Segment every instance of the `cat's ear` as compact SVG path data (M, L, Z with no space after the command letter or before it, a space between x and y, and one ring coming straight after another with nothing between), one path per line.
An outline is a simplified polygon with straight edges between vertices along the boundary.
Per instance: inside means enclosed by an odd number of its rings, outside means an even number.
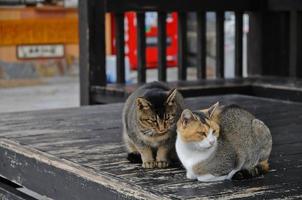
M188 125L187 124L193 120L195 120L195 117L193 113L189 109L185 109L182 113L180 118L181 122L184 127Z
M215 111L219 106L219 102L217 102L209 108L208 111L209 118L211 118L213 115Z
M174 105L175 101L175 98L177 93L177 89L175 88L173 89L171 89L168 93L166 102L169 106Z
M136 100L137 107L141 110L145 109L143 110L145 110L149 109L151 104L150 103L149 101L142 97L138 97Z

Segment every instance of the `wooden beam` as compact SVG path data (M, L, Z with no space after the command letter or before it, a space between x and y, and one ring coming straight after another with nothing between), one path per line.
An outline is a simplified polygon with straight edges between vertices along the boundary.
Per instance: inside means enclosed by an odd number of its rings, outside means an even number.
M102 199L126 199L126 197L133 199L137 199L139 197L146 199L158 199L158 197L152 194L140 189L133 185L123 184L113 176L111 178L103 174L97 173L93 170L90 170L78 164L65 160L58 159L56 157L29 147L23 146L10 140L2 139L0 141L0 156L2 163L0 166L1 175L5 175L9 180L13 180L19 184L42 195L55 199L98 199L102 196ZM111 192L114 190L120 192Z
M90 96L90 86L105 86L106 82L105 55L106 55L105 48L105 9L104 0L92 0L88 1L84 0L79 0L79 15L80 49L80 104L85 105L92 104Z
M302 10L302 1L300 0L268 0L267 4L268 10L273 11L293 11Z
M227 11L225 10L232 11L247 11L258 10L260 7L261 0L227 0L229 1L221 0L189 0L191 1L183 0L176 0L171 3L170 1L154 0L119 0L117 1L107 1L107 11L110 12L142 11L159 11L163 12L180 11L186 12L191 11Z
M145 83L146 81L146 42L145 23L145 13L143 12L137 12L137 16L136 14L137 20L137 58L138 64L137 73L138 83Z

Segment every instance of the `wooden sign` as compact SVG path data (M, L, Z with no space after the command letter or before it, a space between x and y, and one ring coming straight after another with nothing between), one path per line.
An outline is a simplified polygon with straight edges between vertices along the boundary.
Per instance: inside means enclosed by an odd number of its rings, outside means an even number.
M54 19L36 19L14 20L0 20L0 45L9 45L32 44L56 44L60 43L65 44L78 44L78 22L77 18L56 18Z

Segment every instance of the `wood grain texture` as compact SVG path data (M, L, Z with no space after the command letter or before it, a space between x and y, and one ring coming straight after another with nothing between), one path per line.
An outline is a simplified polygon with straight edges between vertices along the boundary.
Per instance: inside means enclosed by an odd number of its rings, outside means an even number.
M139 164L132 164L127 161L125 152L121 137L121 112L123 104L116 104L66 109L6 114L0 116L0 155L2 162L6 164L5 168L1 164L0 169L1 176L13 178L17 183L34 188L38 192L53 197L63 196L67 198L68 193L60 194L65 189L55 188L54 182L59 185L73 179L70 188L77 190L68 195L74 195L81 192L83 196L87 191L87 199L95 197L93 193L98 194L103 193L115 198L130 198L184 199L205 198L214 199L221 198L225 199L238 198L255 199L253 198L264 199L285 198L298 199L302 197L301 180L299 174L302 174L302 139L301 134L302 104L293 102L239 95L221 95L186 99L186 106L192 109L200 109L218 101L224 104L236 103L249 110L270 127L273 138L273 148L270 161L271 169L269 173L263 177L241 181L230 181L211 183L203 183L185 179L185 169L176 167L167 169L144 170ZM40 182L28 179L28 173L33 166L40 170L31 171L31 173L37 173L47 169L49 173L41 173L35 178ZM59 173L47 182L42 180L46 177L51 177L50 172ZM43 186L52 185L53 191L45 191ZM87 186L85 190L80 188L77 184ZM24 163L28 163L31 168L26 167ZM93 188L104 188L98 191ZM14 175L14 171L21 172ZM40 184L40 188L33 184Z

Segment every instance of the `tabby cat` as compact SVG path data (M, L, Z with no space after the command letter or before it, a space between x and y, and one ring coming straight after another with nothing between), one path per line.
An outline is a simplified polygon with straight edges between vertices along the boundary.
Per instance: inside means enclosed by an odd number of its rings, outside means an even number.
M140 155L142 160L142 168L153 168L155 167L162 168L168 167L170 163L170 157L174 154L176 158L175 150L176 130L176 123L183 109L183 96L175 89L171 89L162 83L158 82L151 82L153 83L148 83L142 86L130 95L126 102L124 107L122 121L123 119L123 137L129 153Z
M187 109L183 111L177 125L177 133L176 150L179 158L187 172L186 176L190 179L197 179L200 181L217 181L227 179L231 179L236 172L249 172L249 175L255 175L268 172L269 168L268 161L272 146L272 140L270 132L267 126L261 121L255 118L252 114L236 105L224 106L219 106L219 102L207 109L193 112Z

